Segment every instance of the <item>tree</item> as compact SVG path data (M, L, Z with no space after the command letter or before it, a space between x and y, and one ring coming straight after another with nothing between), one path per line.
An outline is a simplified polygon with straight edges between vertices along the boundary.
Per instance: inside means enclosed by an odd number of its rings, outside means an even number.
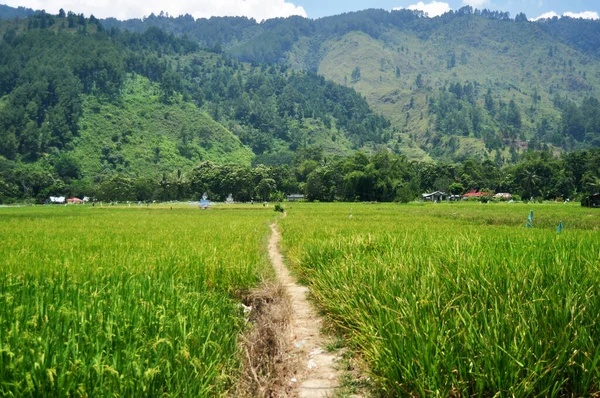
M456 55L454 51L449 55L449 57L447 61L447 68L450 69L454 68L456 64Z
M361 77L361 71L359 67L357 67L359 66L355 67L351 74L351 78L354 83L359 81Z
M134 201L136 198L136 191L134 185L134 181L131 179L122 175L117 174L101 183L97 192L96 196L99 200L108 201Z
M507 112L506 119L508 124L513 126L516 129L520 129L522 125L522 123L521 114L519 109L514 100L511 99Z
M584 187L585 191L591 194L595 194L600 193L600 177L595 176L590 174L586 174L584 178Z
M321 201L324 197L323 193L324 185L321 174L315 170L308 175L307 180L305 186L305 193L309 201L313 201L317 200Z
M461 195L465 191L464 187L461 183L457 182L453 182L449 187L449 190L452 195Z
M530 197L534 197L539 191L538 187L541 181L541 177L537 175L535 170L531 169L525 169L524 172L523 177L521 181L521 185L524 189L523 193L523 197L526 198Z
M415 85L416 83L417 88L421 88L423 85L423 80L422 75L423 74L419 73L416 78Z
M494 100L492 96L491 90L492 89L488 88L484 101L485 101L485 107L488 112L491 116L495 116L495 105Z
M156 185L154 180L150 178L137 178L134 184L135 200L140 201L148 201L152 199L156 188Z
M515 22L528 22L528 18L527 18L526 14L522 13L518 13L515 18Z
M272 193L274 193L277 189L277 185L275 180L271 178L263 178L259 183L256 188L256 196L261 198L264 201L268 201Z

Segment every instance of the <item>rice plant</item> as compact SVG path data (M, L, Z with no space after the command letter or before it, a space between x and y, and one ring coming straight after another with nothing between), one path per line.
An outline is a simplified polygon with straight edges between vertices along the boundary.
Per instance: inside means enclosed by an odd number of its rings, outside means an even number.
M243 211L237 209L200 211L196 208L106 208L86 206L3 209L0 213L0 371L0 395L24 396L217 396L227 394L234 384L238 366L238 337L245 323L238 301L245 290L253 286L263 277L273 276L263 249L272 213L265 210Z
M534 229L524 227L531 206L514 204L394 205L293 205L281 223L286 253L298 276L310 286L318 303L368 363L382 396L590 396L600 394L600 213L575 206L535 205ZM565 222L562 234L555 231L560 221Z

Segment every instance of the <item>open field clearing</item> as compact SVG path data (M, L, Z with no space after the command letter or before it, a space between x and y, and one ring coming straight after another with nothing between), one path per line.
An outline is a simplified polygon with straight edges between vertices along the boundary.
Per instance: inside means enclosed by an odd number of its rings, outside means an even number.
M476 204L460 203L435 205L293 204L281 222L284 252L297 275L310 286L316 300L369 366L379 391L387 396L593 396L600 391L600 212L575 205ZM533 228L525 228L530 209L534 209ZM564 231L557 235L559 221L564 222Z
M190 207L112 208L114 207L45 207L0 209L0 395L31 396L213 396L226 394L234 385L239 367L237 352L238 337L244 328L244 317L238 300L248 288L255 286L262 276L273 277L273 272L264 249L273 212L261 207L214 209L203 211Z

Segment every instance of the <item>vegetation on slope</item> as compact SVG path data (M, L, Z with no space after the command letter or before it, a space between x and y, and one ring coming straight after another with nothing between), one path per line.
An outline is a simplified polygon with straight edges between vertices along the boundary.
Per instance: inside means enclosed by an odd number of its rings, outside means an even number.
M108 25L140 30L148 26L159 26L169 31L187 35L205 46L221 48L239 60L289 65L296 69L316 71L340 84L351 86L365 95L370 105L392 121L395 133L386 143L389 148L413 158L428 159L427 153L436 159L461 160L469 156L514 162L517 154L530 145L535 149L553 148L557 150L599 146L597 126L586 126L583 133L578 132L561 102L581 107L585 97L588 104L593 103L600 87L599 60L595 51L600 22L561 18L532 23L522 13L512 20L507 13L465 7L437 18L424 18L421 12L369 10L313 20L296 17L257 22L243 18L217 18L193 20L190 16L174 17L152 15L145 20L105 21ZM456 84L462 87L473 85L469 106L460 101L446 101L444 114L434 102ZM507 121L506 112L518 115L521 120ZM494 105L485 104L488 97L493 99Z
M36 196L45 189L31 188L35 186L62 186L80 181L78 192L90 184L96 184L116 174L152 178L173 173L183 174L202 161L248 165L252 162L276 165L290 164L296 150L316 146L342 156L362 147L369 150L386 141L390 134L388 121L371 110L365 100L352 89L332 83L313 73L292 71L284 67L251 65L232 60L217 51L202 51L197 44L152 27L141 34L104 29L94 17L87 18L60 10L59 16L40 12L25 20L13 20L0 23L0 158L5 168L14 170L6 181L18 180L21 172L30 176L45 174L39 183L18 183L24 196Z
M34 14L36 12L32 9L19 6L20 7L14 8L0 3L0 19L26 18Z
M129 173L136 176L155 177L175 169L188 170L201 161L209 160L219 163L233 162L249 166L254 156L251 150L241 144L238 138L191 103L180 100L169 104L163 103L160 86L137 74L124 82L119 102L101 101L95 96L88 96L83 104L83 110L78 137L74 139L72 155L81 160L80 175L98 177L109 176L115 173Z

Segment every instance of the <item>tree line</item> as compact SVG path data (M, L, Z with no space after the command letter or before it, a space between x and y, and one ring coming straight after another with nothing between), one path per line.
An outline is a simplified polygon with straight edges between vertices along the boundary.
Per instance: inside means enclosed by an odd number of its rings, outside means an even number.
M429 163L410 161L403 156L384 151L370 155L360 152L344 157L330 157L317 148L298 151L294 160L289 165L273 166L258 165L253 167L230 164L221 165L208 161L202 162L188 172L177 171L163 174L157 178L119 174L108 175L95 180L83 179L70 172L73 160L66 157L52 167L44 163L20 164L15 168L7 161L0 161L0 203L24 201L43 203L51 196L86 196L105 201L144 201L199 200L205 192L211 200L223 201L231 194L236 201L265 200L283 201L288 194L301 193L310 201L353 201L408 202L419 198L422 193L437 190L458 194L474 189L478 191L510 193L516 198L544 200L565 199L579 200L588 195L600 192L600 149L574 151L558 157L547 151L529 152L518 164L499 167L490 160L479 161L469 159L460 163Z

